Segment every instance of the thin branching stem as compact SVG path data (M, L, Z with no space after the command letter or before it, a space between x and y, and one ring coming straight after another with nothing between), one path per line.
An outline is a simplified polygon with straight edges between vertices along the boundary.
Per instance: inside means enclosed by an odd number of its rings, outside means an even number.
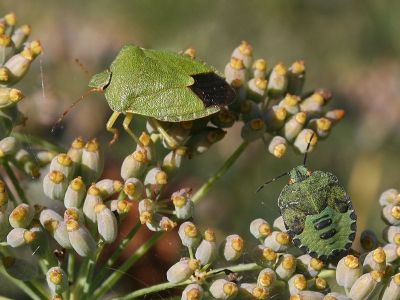
M58 153L66 153L65 149L56 145L52 143L35 136L28 134L14 132L10 134L21 142L23 142L36 145L41 147L42 148L54 151Z
M135 253L126 261L103 282L99 288L95 290L93 294L91 299L98 299L107 292L110 288L112 286L123 276L125 276L125 273L150 249L154 246L154 245L165 232L156 232L147 242L137 249Z
M23 203L29 204L29 203L25 195L24 191L21 187L19 183L19 181L12 170L8 163L7 162L3 164L3 166L16 191L18 195ZM16 208L17 204L14 198L15 203L13 203Z
M116 249L111 257L110 257L105 265L99 273L94 279L93 283L91 284L92 288L93 289L99 286L103 278L113 265L120 256L122 252L126 247L141 227L141 223L137 222L135 226L119 245L118 249ZM91 290L90 294L94 291L92 290Z
M191 198L194 203L197 203L209 190L225 173L233 164L239 157L242 154L249 144L249 142L245 141L242 142L242 143L236 150L221 167L213 176L209 178L207 182L194 194L192 198Z

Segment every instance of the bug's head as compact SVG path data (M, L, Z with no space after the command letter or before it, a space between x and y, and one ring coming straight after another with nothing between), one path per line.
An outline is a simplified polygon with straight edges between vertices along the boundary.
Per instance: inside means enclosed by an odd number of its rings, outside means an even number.
M303 164L292 169L288 174L290 178L289 183L290 184L297 183L295 182L300 182L308 178L312 173L312 171L308 170Z
M104 71L104 72L97 74L94 75L90 80L88 85L90 86L88 87L96 88L100 91L103 91L108 84L110 83L111 79L111 72L109 71Z
M317 138L314 132L312 132L310 137L309 138L305 154L304 156L303 165L298 166L292 169L288 174L290 178L289 183L290 184L297 183L295 182L300 182L308 178L312 173L312 171L308 170L306 167L306 162L307 156L310 146L311 145L315 145L316 141L317 143Z

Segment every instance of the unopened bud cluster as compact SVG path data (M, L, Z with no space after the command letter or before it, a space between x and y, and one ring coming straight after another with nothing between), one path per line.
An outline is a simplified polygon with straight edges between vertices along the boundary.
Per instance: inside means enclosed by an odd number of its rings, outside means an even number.
M325 106L332 98L331 91L324 89L318 89L308 92L303 92L306 71L305 62L301 60L294 62L288 69L282 62L269 69L264 59L253 60L253 48L244 41L232 53L230 62L226 65L225 74L227 80L237 92L237 98L229 107L229 111L240 117L245 124L242 128L241 136L245 140L250 142L263 138L269 152L279 158L286 152L288 144L293 146L294 150L299 153L305 153L311 134L315 134L309 150L313 151L318 140L323 140L328 136L333 126L342 119L345 114L344 110L326 110ZM226 114L225 110L212 116L216 119Z
M40 176L39 167L36 159L31 151L25 150L15 138L10 136L11 132L15 126L24 125L26 118L18 109L17 103L25 97L22 92L11 87L21 80L27 73L32 62L43 50L40 41L27 42L31 29L29 25L16 26L17 19L14 13L10 13L0 19L0 161L8 161L21 170L31 176L36 178Z
M223 261L231 263L238 260L242 255L245 248L244 241L239 235L235 234L227 236L221 243L218 243L214 232L210 227L202 234L193 222L187 221L180 225L178 232L182 243L189 251L190 257L185 257L171 267L167 272L167 279L170 283L177 284L185 282L189 284L182 293L182 299L188 299L188 291L196 292L198 299L202 298L204 293L203 286L207 278L214 275L213 270L209 269L212 263L219 258ZM214 281L207 288L209 294L216 299L234 299L240 292L249 295L263 295L262 299L269 294L263 287L257 287L252 284L236 284L233 279L229 280L222 278ZM234 273L228 271L228 276L234 276Z
M22 163L17 154L21 147L15 144L12 140L2 140L9 136L14 126L24 124L26 118L18 110L17 103L26 97L21 91L12 87L26 75L32 62L43 50L39 40L30 42L26 42L32 29L29 25L16 26L17 19L14 13L9 13L0 19L0 158L6 155L12 156L14 160L20 162L16 164L36 178L38 175L35 170L30 170L25 158Z
M162 167L158 167L154 144L147 134L142 134L141 140L147 140L143 147L139 146L133 154L127 156L121 167L121 176L125 181L105 179L99 181L104 165L104 156L98 141L94 139L86 143L80 137L74 140L68 152L55 155L49 162L48 172L43 178L43 191L48 198L59 203L65 207L63 212L40 206L34 206L23 203L16 206L10 213L5 212L11 199L6 184L0 180L0 235L6 238L8 245L14 248L21 247L28 244L38 257L45 259L50 251L47 231L62 248L68 251L74 251L82 257L92 257L96 255L101 245L113 243L118 235L118 224L127 216L133 205L133 201L138 201L139 220L152 231L171 231L177 224L174 219L186 220L192 217L194 210L194 204L190 198L191 189L187 188L178 190L165 199L159 199L161 193L152 193L154 188L162 189L169 181L168 173ZM10 266L9 274L22 281L29 275L31 279L38 274L37 266L18 258L11 257L7 260ZM50 288L57 293L62 293L67 287L68 282L65 270L55 266L47 271L47 281ZM29 274L22 273L16 277L14 268L22 268L25 263L27 269L31 270ZM188 266L193 268L194 260ZM227 252L227 257L234 254ZM215 258L209 257L210 263Z

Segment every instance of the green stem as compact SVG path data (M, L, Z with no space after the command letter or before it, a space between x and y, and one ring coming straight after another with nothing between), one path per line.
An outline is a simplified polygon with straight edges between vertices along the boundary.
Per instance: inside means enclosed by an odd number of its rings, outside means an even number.
M156 232L145 244L138 248L134 254L104 281L100 287L94 291L91 299L99 299L103 295L123 276L125 276L125 274L129 269L131 267L152 247L165 232Z
M226 269L228 269L233 272L241 272L253 270L258 270L263 268L255 263L249 263L247 264L242 264L226 267L215 269L208 273L210 274L214 274L219 273L225 270Z
M126 194L123 190L119 193L117 200L124 200L127 195Z
M250 143L251 142L243 141L242 143L236 150L221 167L212 177L210 177L208 181L195 193L191 199L194 203L198 202L208 191L218 180L228 170L243 152L247 147Z
M113 298L113 300L133 299L137 297L146 295L175 287L185 285L192 283L191 279L183 282L176 284L169 283L169 282L151 286L146 288L141 289L117 298ZM262 267L254 263L250 263L248 264L243 264L234 266L230 266L226 268L222 268L211 270L213 271L207 274L212 275L207 277L213 277L211 276L221 272L228 268L231 272L237 272L262 269Z
M0 268L0 273L9 280L13 282L16 286L29 296L32 299L36 300L47 299L46 294L47 293L42 293L43 291L36 288L33 284L28 281L22 281L8 275L8 274L5 269L6 268Z
M79 273L79 274L75 282L75 286L74 297L76 299L81 299L82 295L83 289L86 283L88 274L89 274L92 263L90 262L95 259L95 255L93 254L90 256L88 256L83 259L81 263L81 267Z
M88 299L88 295L90 299L90 295L88 292L91 286L90 283L92 282L94 274L95 267L101 252L102 251L99 251L96 256L96 259L93 259L89 260L88 274L86 278L86 282L85 282L82 295L84 296L80 299L84 300Z
M68 251L68 261L67 270L68 278L69 282L74 282L74 276L75 264L76 256L75 251ZM66 299L71 299L71 288L68 288L67 293L66 291L67 296Z
M43 273L46 274L47 270L51 269L50 268L47 260L43 258L39 258L38 261L38 263Z
M42 139L41 138L26 134L14 132L10 134L12 135L11 136L15 137L16 139L22 142L33 144L40 146L43 148L51 150L60 153L66 153L65 149L47 141Z
M193 281L189 280L188 280L178 284L166 283L164 283L156 285L154 285L144 289L138 290L120 297L113 298L113 300L124 300L133 299L140 296L144 296L157 292L164 290L170 289L176 287L190 284Z
M46 296L46 292L41 285L37 284L34 284L34 281L26 281L22 282L18 280L17 280L16 284L26 293L32 298L30 299L40 299L45 300L49 298ZM26 289L21 288L21 285L25 285L26 287Z
M188 247L189 253L189 257L192 259L194 259L194 253L193 249L194 251L193 247Z
M10 167L6 161L3 165L4 168L16 191L22 202L26 204L30 204L29 203L22 188L21 188L19 184L19 180L18 180ZM12 203L16 206L19 204L17 203Z
M92 289L90 293L88 294L92 294L94 288L95 288L100 285L100 283L107 272L108 272L119 257L122 252L126 247L132 239L133 237L141 227L141 223L137 222L135 226L131 231L124 239L119 246L114 252L112 256L110 257L105 265L94 279L92 285L91 283Z
M13 204L15 208L18 204L14 196L11 192L11 191L8 187L6 183L5 185L6 191L10 201L13 203ZM0 173L0 180L4 182L5 184L5 182L4 178L3 178ZM8 163L6 162L5 162L3 163ZM1 159L0 161L1 163Z
M325 279L335 277L336 273L336 270L322 270L318 275L319 278L321 278Z

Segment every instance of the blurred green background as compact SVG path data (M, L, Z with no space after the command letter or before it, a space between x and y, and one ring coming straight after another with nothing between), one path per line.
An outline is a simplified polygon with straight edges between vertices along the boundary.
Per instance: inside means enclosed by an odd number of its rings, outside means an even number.
M104 129L111 112L102 93L91 94L65 117L55 135L50 132L52 126L62 112L75 100L89 90L87 86L89 79L74 62L77 57L91 73L99 73L108 67L124 44L133 43L145 48L178 52L191 46L195 47L197 56L223 71L233 49L244 39L253 46L255 59L264 58L270 68L282 61L288 67L296 60L306 60L307 75L304 91L323 87L331 89L334 95L328 109L343 108L348 113L334 129L329 139L320 143L316 151L309 155L307 166L312 170L329 171L335 173L352 198L359 218L358 237L363 229L370 228L380 232L384 226L377 215L379 195L388 188L399 188L400 144L400 61L400 2L387 0L379 1L250 1L229 0L175 1L97 1L15 0L0 2L0 10L3 15L12 11L18 16L18 26L27 23L32 26L31 40L40 39L45 51L33 64L26 79L16 85L27 97L20 103L20 109L29 119L26 127L16 129L26 134L39 136L57 143L67 148L73 139L81 134L86 141L97 136L106 153L106 177L119 179L119 167L125 156L133 152L135 145L121 128L122 118L117 121L121 134L120 139L112 149L107 145L113 136ZM302 157L294 154L291 147L280 160L269 154L260 140L252 144L237 162L198 205L194 218L201 231L212 226L220 240L228 234L237 233L245 237L250 250L257 241L249 235L248 226L251 220L261 217L272 222L279 214L276 198L288 179L280 179L255 196L254 191L260 184L302 163ZM189 186L195 191L213 174L241 143L240 130L242 122L229 129L225 139L212 147L210 151L187 162L184 169L170 191ZM143 118L139 118L130 126L138 133L144 129ZM168 255L178 256L179 252L173 250Z

